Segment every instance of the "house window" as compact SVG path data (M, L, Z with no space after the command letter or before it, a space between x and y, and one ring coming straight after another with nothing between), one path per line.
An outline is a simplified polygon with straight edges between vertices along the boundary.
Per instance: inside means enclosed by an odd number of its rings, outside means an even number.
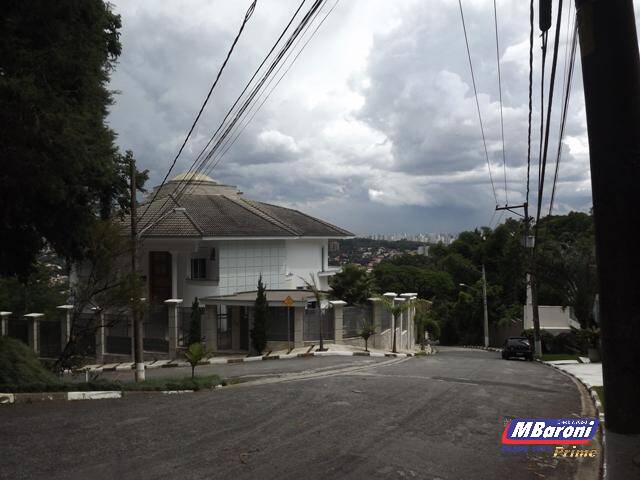
M191 261L191 279L207 279L207 258L192 258Z

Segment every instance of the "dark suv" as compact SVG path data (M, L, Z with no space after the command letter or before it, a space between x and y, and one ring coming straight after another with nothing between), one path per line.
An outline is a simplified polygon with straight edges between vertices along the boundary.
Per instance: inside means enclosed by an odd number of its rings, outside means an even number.
M518 358L524 358L528 360L533 360L533 352L529 340L525 337L510 337L505 341L502 352L502 358L507 359L515 357Z

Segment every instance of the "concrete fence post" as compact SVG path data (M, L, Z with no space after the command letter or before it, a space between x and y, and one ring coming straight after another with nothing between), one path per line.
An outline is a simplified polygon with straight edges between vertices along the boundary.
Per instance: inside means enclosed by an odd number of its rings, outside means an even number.
M390 323L390 332L388 350L393 350L393 341L394 331L396 334L396 342L397 340L397 327L396 322L397 320L394 315L385 308L384 314L388 316L390 320L389 325ZM393 304L395 303L395 299L398 295L394 292L387 292L382 295Z
M61 350L63 351L68 342L70 338L71 332L71 318L73 309L73 305L61 305L55 308L63 312L62 318L60 320L61 330L60 328L61 334L60 340L61 344Z
M45 315L41 313L30 313L23 316L28 320L28 340L29 346L33 349L35 353L39 356L40 352L39 340L40 326L40 321Z
M406 346L405 336L403 333L405 329L406 325L406 321L407 311L403 310L399 316L399 323L397 337L397 348L401 350L406 349L405 344ZM397 304L403 304L407 299L400 297L398 297L393 301Z
M416 313L415 300L417 297L417 293L404 293L400 296L407 299L412 304L407 310L407 335L406 350L413 350L415 343L415 315Z
M3 336L7 336L8 334L8 321L9 317L12 313L13 312L4 311L0 311L0 335Z
M294 309L294 340L293 338L295 348L304 347L304 318L305 306L295 306Z
M383 348L382 341L382 322L383 308L381 302L379 298L372 297L367 299L371 304L371 320L373 325L375 329L376 334L372 338L372 348Z
M96 363L103 363L105 358L106 350L106 334L104 326L104 317L102 309L98 307L91 308L94 311L96 323L95 334L95 349Z
M169 348L169 358L175 358L177 352L179 333L178 329L179 321L179 308L183 301L182 299L173 298L163 301L167 305L168 313L168 326Z
M334 326L335 334L334 339L335 343L342 342L343 338L343 309L347 302L340 300L330 301L334 311Z
M205 344L208 350L213 351L217 351L217 305L209 305L205 305L204 325L202 325L202 331L205 338Z

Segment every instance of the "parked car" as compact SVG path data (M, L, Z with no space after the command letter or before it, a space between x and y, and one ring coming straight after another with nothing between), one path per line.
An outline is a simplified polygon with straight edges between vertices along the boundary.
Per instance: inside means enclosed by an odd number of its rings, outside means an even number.
M529 340L525 337L508 337L505 341L502 352L502 359L517 358L524 358L531 361L533 360L533 351Z

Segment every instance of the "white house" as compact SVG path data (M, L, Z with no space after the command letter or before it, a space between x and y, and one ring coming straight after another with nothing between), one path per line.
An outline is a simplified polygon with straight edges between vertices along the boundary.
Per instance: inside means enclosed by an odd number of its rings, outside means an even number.
M571 307L539 305L538 307L540 323L540 329L545 330L553 334L568 332L573 328L580 328L580 323L576 320ZM523 327L525 330L533 328L533 313L531 289L530 285L529 276L527 276L527 295L523 313Z
M156 187L138 208L140 241L139 258L141 272L147 283L149 303L153 312L167 304L170 318L174 306L181 303L186 312L196 297L202 305L209 306L203 322L204 333L211 348L218 350L249 350L249 333L258 280L261 276L267 289L267 297L272 307L271 340L286 341L288 337L301 341L301 332L295 336L295 324L302 328L300 316L313 297L304 285L314 277L320 290L329 290L328 280L338 269L328 267L328 240L354 237L351 232L296 210L247 199L236 187L218 183L204 175L188 176L181 173L160 188ZM290 313L281 301L290 296L295 301ZM176 187L186 184L187 179L190 183L181 195ZM174 329L169 318L169 329ZM286 324L290 325L289 337Z

